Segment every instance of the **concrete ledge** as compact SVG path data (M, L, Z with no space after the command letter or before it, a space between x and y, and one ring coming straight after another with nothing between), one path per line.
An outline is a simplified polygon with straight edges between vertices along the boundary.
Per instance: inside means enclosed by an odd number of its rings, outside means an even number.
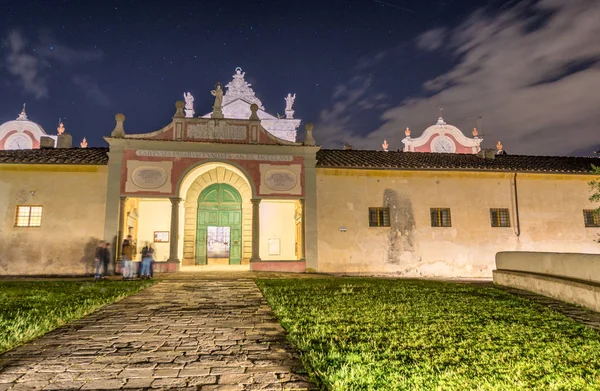
M496 254L496 269L504 271L506 270L547 275L600 283L600 255L594 254L566 253L534 252L500 252Z
M304 273L306 270L306 261L254 261L250 263L250 271L264 271L283 272L287 272Z
M529 291L570 303L580 305L588 308L596 312L600 312L600 285L592 282L581 280L572 279L542 274L504 270L493 270L493 279L494 283L501 285Z

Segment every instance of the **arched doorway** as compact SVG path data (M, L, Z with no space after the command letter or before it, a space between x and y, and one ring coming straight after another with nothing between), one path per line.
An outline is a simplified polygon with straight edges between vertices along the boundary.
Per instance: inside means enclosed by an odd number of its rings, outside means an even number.
M231 265L241 265L242 247L242 198L239 193L233 186L223 183L215 183L205 188L198 197L196 248L196 265L205 265L211 263L227 263Z

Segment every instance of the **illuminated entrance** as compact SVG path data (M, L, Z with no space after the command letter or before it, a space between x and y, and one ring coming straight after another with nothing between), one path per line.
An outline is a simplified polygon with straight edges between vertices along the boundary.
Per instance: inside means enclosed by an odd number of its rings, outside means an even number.
M209 186L202 191L198 200L196 247L196 258L195 263L199 265L216 264L224 264L237 265L241 264L242 234L242 198L235 188L227 184L216 183Z

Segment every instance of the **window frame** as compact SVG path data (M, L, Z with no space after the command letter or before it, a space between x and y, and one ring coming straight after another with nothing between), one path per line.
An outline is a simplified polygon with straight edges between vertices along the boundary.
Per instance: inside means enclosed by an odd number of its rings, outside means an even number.
M511 226L510 215L510 209L508 208L490 208L490 223L492 228L510 228ZM503 225L502 222L502 212L505 212L506 221L507 225ZM494 219L494 213L497 213L496 217L498 218ZM496 221L497 225L493 225Z
M451 208L430 207L430 212L431 228L447 228L452 227ZM444 225L443 211L447 211L447 219L448 225ZM437 211L436 215L437 217L434 222L434 211Z
M584 225L587 228L600 228L600 212L596 209L583 209ZM591 225L588 224L588 215L589 213L594 223Z
M390 207L368 207L368 220L369 228L374 228L391 227L391 222ZM372 213L376 213L377 219L374 226L372 219ZM387 226L386 223L386 213L387 215Z
M16 205L15 212L14 228L39 228L41 227L43 212L43 205L39 205ZM27 225L19 225L19 218L25 216L20 216L19 212L21 208L29 208L29 212L27 215ZM32 208L40 208L39 221L39 225L31 225L32 213Z

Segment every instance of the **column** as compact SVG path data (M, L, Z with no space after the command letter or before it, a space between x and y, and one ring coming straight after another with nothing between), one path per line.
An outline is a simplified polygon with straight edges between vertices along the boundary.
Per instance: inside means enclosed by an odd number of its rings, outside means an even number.
M305 234L306 227L305 220L306 216L305 211L305 200L300 198L299 203L300 201L301 213L301 234L300 241L301 239L300 254L300 260L305 261L306 255L305 257L306 246L305 242L306 232Z
M170 252L168 262L172 262L179 263L179 260L177 252L178 248L179 226L179 204L181 199L177 197L171 197L170 199L172 208L171 209L171 213L170 236L169 238L170 242Z
M118 228L116 248L115 255L116 253L116 260L120 260L122 248L122 244L125 237L126 236L124 231L125 225L125 212L127 197L120 197L119 209Z
M252 253L251 262L260 261L260 205L261 199L251 199L252 205Z

